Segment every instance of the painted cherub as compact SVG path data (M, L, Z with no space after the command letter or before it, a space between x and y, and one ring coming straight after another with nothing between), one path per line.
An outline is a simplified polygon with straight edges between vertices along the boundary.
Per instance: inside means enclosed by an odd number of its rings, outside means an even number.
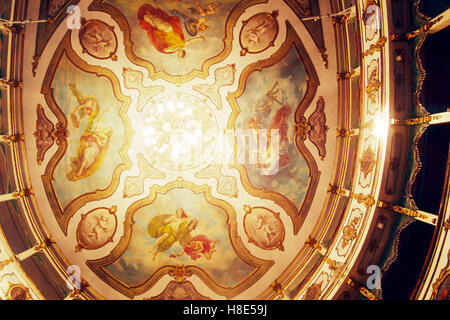
M259 99L257 101L253 107L252 110L253 115L262 114L262 116L267 117L269 116L272 110L274 103L281 105L284 104L280 101L284 99L284 94L281 89L277 81L272 88L267 91L265 95L264 95Z
M257 222L255 226L256 231L257 230L261 230L261 231L264 235L266 242L266 244L269 244L273 238L274 237L276 236L276 230L275 225L273 220L267 219L268 218L261 215L260 214L257 218Z
M88 237L91 238L95 238L95 240L99 240L99 236L102 232L104 233L108 232L111 226L110 225L108 217L106 214L102 214L101 216L97 216L93 219L95 219L95 223L89 222L89 230Z
M95 27L90 30L84 34L84 39L91 45L92 49L96 52L100 52L100 53L104 51L111 46L112 40L107 38L107 33L102 30L101 30L97 27Z
M254 27L247 30L246 34L246 38L249 44L253 46L261 43L261 38L266 34L268 29L272 28L271 24L268 22L264 20L258 24Z
M190 17L186 15L175 9L170 12L184 19L184 23L186 31L192 36L196 36L200 32L206 31L209 27L207 23L207 17L216 13L218 8L221 6L221 3L215 4L211 2L207 4L204 9L198 0L195 0L195 7L190 7L189 10L191 13L196 15L198 17Z

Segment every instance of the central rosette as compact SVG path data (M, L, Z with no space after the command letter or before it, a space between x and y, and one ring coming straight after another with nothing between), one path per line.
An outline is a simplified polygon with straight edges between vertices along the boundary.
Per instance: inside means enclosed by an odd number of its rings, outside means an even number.
M197 166L208 159L214 149L218 135L218 127L216 119L208 106L202 100L192 95L180 93L167 96L148 105L143 120L143 134L146 153L157 163L166 168L176 170L186 170Z

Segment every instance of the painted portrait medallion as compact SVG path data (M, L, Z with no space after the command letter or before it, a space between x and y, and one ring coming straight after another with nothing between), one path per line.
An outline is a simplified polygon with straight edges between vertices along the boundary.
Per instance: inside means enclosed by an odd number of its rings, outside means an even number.
M227 215L222 209L207 202L202 194L196 194L187 189L175 189L170 191L165 195L158 195L155 201L151 204L137 209L134 215L133 233L128 246L119 259L105 268L109 273L115 276L119 280L129 285L137 285L142 283L162 266L175 264L196 265L210 274L214 280L222 285L229 286L235 285L249 275L254 268L241 260L234 250L230 241L228 228L226 223Z
M279 213L276 213L266 208L260 207L250 208L246 206L246 214L244 218L244 228L250 242L263 249L269 250L277 248L284 251L283 245L284 235L285 233L283 224L279 217Z
M126 51L130 60L151 70L169 80L175 77L183 77L198 71L204 72L211 64L209 61L215 60L219 61L224 59L227 53L225 42L227 35L227 17L232 15L236 20L239 14L232 14L240 1L236 0L207 1L203 0L184 1L127 0L108 0L95 2L92 9L105 11L112 15L124 29L128 29L125 39L125 46L130 49Z
M243 22L243 26L240 32L240 44L242 48L241 55L245 55L247 53L259 53L274 45L274 42L278 34L278 23L276 19L278 15L277 11L270 13L259 13L253 16L249 19Z
M117 58L115 54L117 50L117 38L114 32L114 28L99 20L89 20L82 25L79 35L80 42L83 48L83 51L96 58L101 59L106 59L110 58L116 60Z
M76 250L80 250L83 248L90 250L97 249L112 241L112 239L117 227L117 220L115 213L117 208L115 206L109 209L107 208L99 208L89 212L87 214L83 215L76 231L78 244Z

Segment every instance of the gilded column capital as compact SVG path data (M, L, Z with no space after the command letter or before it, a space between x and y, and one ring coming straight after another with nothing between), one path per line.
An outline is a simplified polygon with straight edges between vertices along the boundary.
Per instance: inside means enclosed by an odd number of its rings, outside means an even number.
M2 136L2 140L5 142L9 143L13 143L21 141L24 141L24 134L18 133L17 134L7 135Z
M358 203L364 204L367 208L368 208L376 204L376 202L374 198L370 195L365 195L361 193L357 194L351 194L351 198L352 198L358 201Z
M32 188L28 188L28 189L21 190L13 193L12 196L14 198L25 197L30 195L34 195L34 190Z
M277 294L282 300L285 296L283 289L280 283L279 284L277 280L274 280L271 284L270 286Z

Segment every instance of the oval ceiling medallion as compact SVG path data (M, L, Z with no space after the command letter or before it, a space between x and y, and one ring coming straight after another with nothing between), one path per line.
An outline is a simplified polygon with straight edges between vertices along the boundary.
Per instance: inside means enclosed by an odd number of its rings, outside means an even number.
M118 207L114 206L110 208L98 208L82 215L80 223L78 225L76 233L78 245L76 247L76 251L81 251L82 248L92 250L97 249L112 241L112 238L115 233L117 226L117 219L115 213Z
M240 44L242 48L241 55L245 55L247 53L251 53L253 54L262 52L274 45L274 42L278 35L279 27L277 20L278 11L273 11L271 14L267 13L259 13L253 16L249 19L243 22L243 26L240 32Z
M104 22L99 20L89 20L83 24L79 33L80 42L83 48L83 52L86 52L90 55L96 58L101 59L106 59L110 58L115 61L117 58L116 54L117 48L117 38L114 32L114 27L110 26Z

